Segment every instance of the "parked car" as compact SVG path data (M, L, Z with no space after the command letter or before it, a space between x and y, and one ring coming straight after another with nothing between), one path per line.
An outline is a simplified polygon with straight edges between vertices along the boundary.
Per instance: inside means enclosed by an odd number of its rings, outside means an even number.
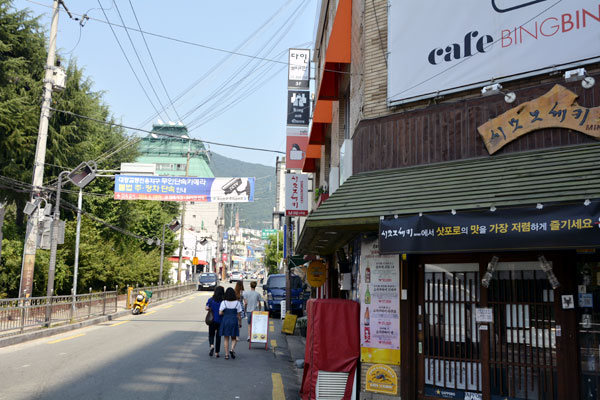
M202 273L199 275L198 282L198 290L214 290L219 283L218 275L215 273Z
M286 297L286 278L285 274L272 274L268 276L266 283L263 286L263 290L267 312L268 311L275 314L280 314L281 310L281 301L285 301ZM295 275L291 275L291 312L301 317L303 314L307 297L305 290L306 285L304 285L301 278Z
M243 273L240 271L232 271L230 276L229 278L229 282L231 283L239 281L243 281L244 279Z

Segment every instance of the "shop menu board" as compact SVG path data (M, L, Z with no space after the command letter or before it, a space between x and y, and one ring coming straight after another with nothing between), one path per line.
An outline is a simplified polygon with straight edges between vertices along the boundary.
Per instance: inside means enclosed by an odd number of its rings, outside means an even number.
M390 364L400 364L399 307L399 293L400 289L399 280L399 255L380 255L378 249L378 241L364 242L361 248L360 268L361 332L361 361L369 363Z
M269 324L268 319L268 312L254 311L252 313L251 336L251 343L267 343L268 335L268 328Z

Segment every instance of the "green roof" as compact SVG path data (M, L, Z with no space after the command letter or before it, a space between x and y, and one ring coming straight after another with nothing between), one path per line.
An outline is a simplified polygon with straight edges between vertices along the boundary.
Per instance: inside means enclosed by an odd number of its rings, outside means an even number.
M327 254L331 247L340 245L352 235L369 230L376 230L381 216L396 215L406 215L435 212L509 206L600 198L600 143L481 158L356 174L349 178L334 194L309 216L299 240L297 251L302 253L313 252Z
M139 146L140 155L135 162L157 164L157 168L156 172L158 175L177 176L186 176L185 167L187 160L188 150L191 155L188 170L188 176L203 177L215 177L209 165L208 151L202 142L197 140L189 140L188 131L184 125L169 125L153 125L152 133L142 139ZM154 133L160 133L167 136L157 135Z

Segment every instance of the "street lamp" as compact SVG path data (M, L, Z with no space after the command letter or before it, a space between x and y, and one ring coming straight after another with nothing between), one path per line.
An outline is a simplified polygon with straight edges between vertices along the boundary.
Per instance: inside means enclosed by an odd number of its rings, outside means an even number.
M88 162L83 162L71 171L62 171L58 176L56 200L51 228L51 240L50 255L47 290L47 297L50 299L54 291L54 286L58 237L58 227L60 220L60 201L63 177L66 176L70 181L81 189L88 185L96 176L97 165L93 160ZM75 264L74 269L74 281L73 302L75 302L76 295L77 269ZM46 321L49 321L51 316L51 307L46 308Z
M163 225L162 231L161 250L160 264L159 279L159 286L162 286L163 267L164 259L164 252L165 232L165 228L169 228L172 232L175 232L181 228L181 226L178 220L177 219L173 219L172 221L168 223Z

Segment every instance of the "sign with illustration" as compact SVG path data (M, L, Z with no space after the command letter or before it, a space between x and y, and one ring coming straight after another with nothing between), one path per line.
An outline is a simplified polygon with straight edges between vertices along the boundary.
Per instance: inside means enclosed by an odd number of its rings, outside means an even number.
M320 261L312 261L309 265L307 271L307 280L311 287L315 288L320 287L324 284L327 278L327 272L324 262Z
M538 207L518 207L503 209L466 212L417 215L402 217L386 217L380 221L379 238L380 250L381 254L404 253L424 253L496 250L554 249L558 248L595 247L600 241L600 200L564 204L549 204Z
M291 48L289 51L288 76L288 88L309 89L310 71L310 49L297 49Z
M239 177L231 178L174 177L170 176L147 176L115 175L114 198L118 200L146 200L169 201L228 202L253 202L254 196L255 178L243 178Z
M252 314L251 333L250 340L250 344L255 343L263 343L267 344L268 338L268 328L269 324L268 319L268 312L264 311L253 311Z
M586 108L579 105L576 101L578 95L560 85L555 85L549 92L534 100L523 103L478 127L478 131L482 138L489 153L493 154L507 144L521 136L536 130L547 128L562 128L574 130L596 138L600 138L600 107Z
M307 150L308 146L309 138L308 136L291 136L287 135L286 138L286 169L299 170L303 168L306 157Z
M285 186L286 196L285 206L286 210L285 209L286 216L304 216L308 215L308 175L304 174L286 174Z
M310 111L310 92L307 90L288 90L288 106L287 125L298 125L307 126L309 125Z
M397 375L393 369L386 365L380 364L370 366L366 373L366 391L381 393L392 395L398 395L398 380Z
M399 306L400 302L399 297L400 286L399 281L399 256L392 256L380 255L377 241L364 241L361 248L360 267L360 282L361 316L360 320L361 338L361 361L369 363L390 364L400 365Z

